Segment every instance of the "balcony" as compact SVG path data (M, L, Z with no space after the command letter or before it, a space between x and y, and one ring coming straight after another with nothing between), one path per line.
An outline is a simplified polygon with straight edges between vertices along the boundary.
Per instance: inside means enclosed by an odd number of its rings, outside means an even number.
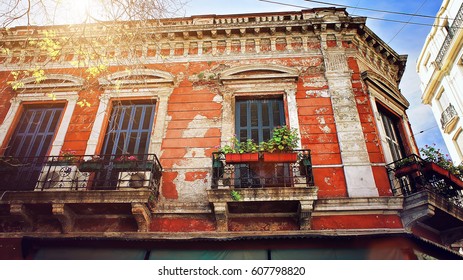
M0 219L4 218L7 222L9 229L13 231L35 231L42 227L46 227L53 231L57 229L52 224L59 220L61 232L79 231L79 223L86 219L96 215L104 215L108 216L134 219L136 223L128 222L137 226L126 230L147 231L150 213L149 209L157 198L159 190L162 168L157 156L153 154L134 155L129 159L113 155L105 155L98 157L87 156L15 158L1 158L0 163ZM21 225L16 224L19 219Z
M439 51L435 61L439 67L440 68L442 68L444 60L444 58L450 48L453 39L457 33L463 26L463 4L462 4L452 24L448 30L448 33Z
M288 154L289 160L282 154L271 154L261 153L251 154L253 158L241 154L241 158L227 158L230 154L226 155L222 153L212 153L212 177L211 188L208 192L209 202L213 204L219 231L228 231L228 219L255 216L264 217L296 217L300 229L310 229L310 217L314 202L317 198L317 189L314 185L310 150L296 150Z
M402 215L402 219L404 226L410 229L425 228L439 235L441 240L449 244L463 238L463 182L460 178L434 163L426 161L415 155L412 155L408 157L392 163L386 166L391 183L392 191L395 196L400 196L404 197L404 209Z
M450 105L442 112L440 120L442 128L442 130L446 133L448 133L452 131L456 124L459 118L457 112L452 104L448 104Z

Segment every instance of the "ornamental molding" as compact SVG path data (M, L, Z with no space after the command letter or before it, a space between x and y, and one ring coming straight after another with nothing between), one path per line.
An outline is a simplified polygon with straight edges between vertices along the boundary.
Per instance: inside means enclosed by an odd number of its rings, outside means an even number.
M35 77L30 77L24 78L18 81L20 85L17 90L35 90L40 89L44 90L47 89L58 90L63 89L67 90L71 88L82 88L85 80L83 78L71 75L65 74L46 74L43 81L37 82Z
M167 83L172 84L174 83L174 76L168 72L152 69L136 69L132 70L126 70L113 73L105 77L97 79L102 87L112 86L116 87L133 86L150 86L158 84L163 84Z

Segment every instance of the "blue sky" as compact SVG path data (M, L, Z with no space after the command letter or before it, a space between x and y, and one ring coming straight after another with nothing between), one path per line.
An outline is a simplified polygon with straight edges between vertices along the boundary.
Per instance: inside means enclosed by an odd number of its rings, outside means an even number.
M386 21L392 20L433 24L434 19L367 11L360 9L347 8L348 13L352 15L380 18L386 20L367 19L367 26L394 49L398 54L408 54L407 66L400 85L401 91L409 101L411 105L407 112L413 129L418 146L422 147L426 144L436 143L439 148L446 150L438 125L435 120L428 105L421 104L421 98L420 81L416 72L416 62L427 35L432 27ZM205 14L225 14L299 10L299 8L270 3L257 0L236 0L230 1L224 0L220 1L214 0L190 0L185 9L185 16ZM382 1L360 0L323 0L328 2L356 7L367 8L415 14L421 14L435 16L441 5L442 1L436 0L394 0ZM273 0L277 2L310 8L327 6L300 0Z

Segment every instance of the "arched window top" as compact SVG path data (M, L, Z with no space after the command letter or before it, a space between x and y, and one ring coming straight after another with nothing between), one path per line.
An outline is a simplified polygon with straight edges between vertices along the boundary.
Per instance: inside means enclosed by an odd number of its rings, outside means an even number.
M297 79L298 73L297 69L279 65L246 65L244 66L239 66L228 69L224 71L220 74L220 80L228 80L251 79L264 79L287 78Z
M168 72L152 69L134 69L132 70L127 70L116 72L105 77L99 79L100 85L107 86L120 86L147 85L153 85L161 83L174 83L174 76Z
M18 90L45 89L50 89L59 90L63 89L68 90L72 88L81 88L84 83L84 79L76 76L64 74L45 74L44 79L37 83L36 77L29 77L22 79L18 81L19 83Z

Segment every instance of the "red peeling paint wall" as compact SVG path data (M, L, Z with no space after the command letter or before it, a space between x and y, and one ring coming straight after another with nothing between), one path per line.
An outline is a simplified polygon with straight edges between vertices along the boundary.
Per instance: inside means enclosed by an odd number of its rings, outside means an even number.
M212 207L208 204L206 191L211 188L211 156L222 143L222 123L231 123L233 128L235 119L222 119L225 86L217 77L225 70L238 66L255 65L276 65L285 66L298 71L298 76L295 80L297 116L302 148L311 150L314 178L318 199L348 197L346 181L328 81L324 72L326 60L323 56L323 48L336 48L349 54L346 62L352 74L350 86L355 98L356 104L377 190L380 196L391 196L389 180L384 167L385 161L381 146L379 133L368 91L361 77L361 68L356 56L360 51L351 41L339 40L338 35L329 34L324 42L318 36L308 36L304 42L299 35L286 39L292 32L287 30L271 40L263 35L258 44L253 40L240 40L239 34L232 34L230 39L209 39L206 34L200 47L196 41L190 41L184 45L177 42L173 48L165 42L158 50L147 45L145 68L161 70L171 74L175 77L167 104L165 127L161 138L159 158L163 168L159 205L171 203L175 205L203 203L210 208L198 214L186 211L170 215L153 210L149 230L155 232L172 232L215 231L217 227ZM79 100L86 99L91 107L75 107L63 145L63 150L72 150L84 155L104 89L96 86L79 91ZM399 215L353 215L313 216L311 228L315 230L349 229L402 228ZM229 231L281 231L298 229L298 221L292 218L233 218L229 220L228 227ZM111 226L116 231L133 231L136 226L135 220L110 221L101 219L94 222L78 223L76 227L84 232L86 227L99 231L107 231ZM10 99L16 94L7 86L0 94L0 120L2 123L10 107ZM51 72L76 74L76 69L55 69ZM10 79L7 70L0 73L2 83ZM156 62L157 55L171 58L162 63ZM122 71L125 67L110 67L109 72ZM103 137L99 138L97 153L101 148ZM122 51L119 58L128 57L128 52ZM58 232L59 224L49 230ZM110 110L109 105L104 122L106 123ZM415 147L413 140L408 146ZM141 57L142 53L138 51L137 56ZM229 58L222 58L225 53ZM102 126L103 135L106 127ZM63 58L65 62L71 58Z

